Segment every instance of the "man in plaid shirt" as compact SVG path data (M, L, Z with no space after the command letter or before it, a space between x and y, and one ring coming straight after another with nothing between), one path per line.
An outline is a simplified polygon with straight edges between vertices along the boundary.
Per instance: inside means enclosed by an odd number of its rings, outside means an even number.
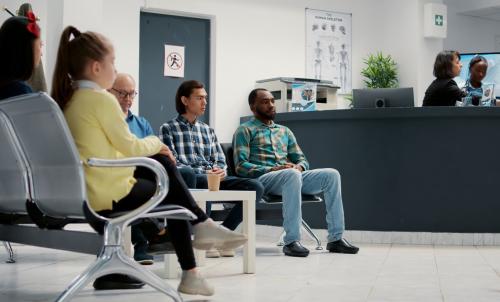
M356 254L359 249L342 238L344 227L344 217L341 190L340 175L338 171L330 168L309 170L309 164L299 146L293 133L286 127L273 122L276 113L272 94L265 89L254 89L250 94L248 100L251 109L254 115L253 119L240 125L236 131L233 139L236 173L243 177L251 177L257 179L264 185L265 193L281 195L283 199L283 224L286 234L284 240L283 252L288 256L305 257L309 255L309 250L300 244L301 206L301 194L316 194L322 192L324 196L327 213L326 217L328 228L328 241L327 248L330 252Z
M195 81L184 81L177 90L176 99L176 109L179 114L176 118L160 126L160 138L172 151L177 161L177 165L187 184L190 188L208 188L206 173L213 173L221 176L220 189L225 190L247 190L256 192L256 201L260 201L264 190L262 184L255 179L232 176L227 176L227 168L226 159L213 129L206 124L198 120L198 117L204 114L207 103L207 94L202 83ZM242 203L236 203L222 225L233 231L242 222ZM207 257L228 256L234 255L234 251L207 251ZM207 205L207 214L210 209Z

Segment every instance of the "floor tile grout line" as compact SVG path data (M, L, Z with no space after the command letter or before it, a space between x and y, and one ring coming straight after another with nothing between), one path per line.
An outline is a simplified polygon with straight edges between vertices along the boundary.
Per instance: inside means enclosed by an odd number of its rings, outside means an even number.
M442 289L441 276L439 272L439 268L437 260L436 249L436 245L432 245L433 247L432 251L433 249L434 262L436 269L438 280L439 289L442 301L445 302L446 300Z
M486 259L481 251L478 246L474 246L474 247L479 254L480 256L486 264L490 267L497 277L500 277L500 272L494 268L494 266Z
M372 294L376 284L379 278L380 274L384 267L388 259L391 252L392 252L393 245L392 242L389 246L387 253L378 271L372 286L371 285L370 290L368 293L365 301L369 301L370 298Z
M473 246L475 247L407 244L362 244L360 257L313 251L305 260L282 256L272 241L259 241L257 247L262 253L257 262L258 272L255 276L245 275L241 277L241 251L236 258L207 259L207 271L213 271L213 276L206 276L217 289L217 295L205 300L200 297L185 296L186 301L233 301L249 302L256 301L283 302L314 301L358 301L380 302L385 301L430 301L437 302L480 301L500 301L500 261L498 255L500 247ZM18 271L7 265L0 265L0 272L7 275L16 274L12 282L4 282L0 287L0 301L16 301L21 302L50 301L68 285L64 281L63 274L80 271L71 266L86 265L91 256L80 254L81 260L66 259L66 254L52 258L40 254L41 262L37 262L35 256L38 251L35 247L26 246L27 250L20 253L27 255L26 264L19 267L48 264L47 260L62 261L54 267L56 273L51 273L56 279L52 281L46 279L48 272L46 265L29 271ZM108 294L100 295L89 285L76 300L83 302L100 301L112 301L121 302L142 300L144 295L144 301L156 300L159 294L152 290L135 295L130 299L123 295L124 300L114 299L108 300ZM168 282L175 287L179 283L179 278ZM155 263L156 268L163 269L163 263ZM234 287L241 283L244 295L240 289ZM405 274L414 268L416 274ZM283 266L284 272L274 272ZM348 278L343 277L344 272Z

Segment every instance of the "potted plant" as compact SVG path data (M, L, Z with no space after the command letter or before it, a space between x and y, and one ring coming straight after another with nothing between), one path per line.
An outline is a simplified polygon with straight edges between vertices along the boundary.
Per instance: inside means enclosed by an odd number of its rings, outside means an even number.
M361 71L361 75L365 77L364 82L368 88L394 88L398 87L397 69L397 65L390 55L385 56L379 51L376 55L370 54L364 61L366 67Z

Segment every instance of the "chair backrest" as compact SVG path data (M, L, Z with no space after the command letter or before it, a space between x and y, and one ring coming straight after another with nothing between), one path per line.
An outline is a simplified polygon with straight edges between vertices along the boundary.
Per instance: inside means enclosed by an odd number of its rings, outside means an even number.
M220 143L221 147L226 157L226 162L228 166L227 171L228 175L232 176L236 176L234 161L234 156L233 147L231 143Z
M10 214L26 214L25 202L30 198L29 194L27 169L25 161L22 157L22 152L14 132L12 125L9 120L7 115L1 110L1 106L2 102L0 100L0 189L0 212Z
M28 163L30 192L32 199L43 213L49 216L67 218L80 218L84 217L82 206L86 199L86 191L83 170L77 149L63 115L57 104L46 93L34 93L9 99L0 103L0 108L8 117L12 124Z

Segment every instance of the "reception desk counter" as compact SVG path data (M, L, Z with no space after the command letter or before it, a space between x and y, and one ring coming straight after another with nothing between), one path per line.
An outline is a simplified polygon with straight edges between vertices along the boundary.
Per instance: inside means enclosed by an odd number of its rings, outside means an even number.
M275 121L289 127L294 133L312 168L331 167L338 169L342 176L342 190L347 230L431 232L498 233L500 228L500 108L465 108L449 107L427 108L393 108L340 110L277 114ZM304 216L314 228L325 228L325 211L323 203L304 208Z

